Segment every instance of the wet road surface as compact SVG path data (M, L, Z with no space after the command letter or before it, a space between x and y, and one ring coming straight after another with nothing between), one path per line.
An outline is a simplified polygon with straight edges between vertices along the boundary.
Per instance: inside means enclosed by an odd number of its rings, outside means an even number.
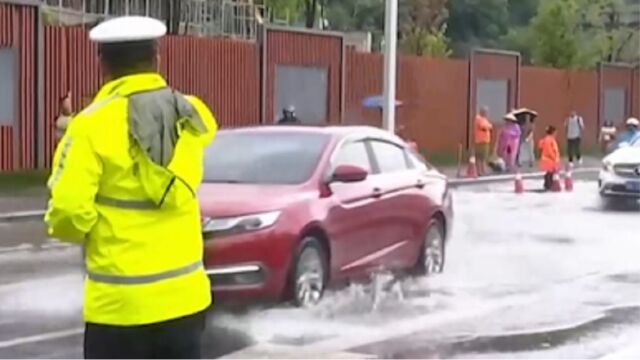
M252 309L240 314L221 311L212 314L204 354L212 358L246 347L237 357L265 356L273 348L295 356L348 352L379 357L404 358L598 358L632 344L640 335L640 236L637 229L640 212L635 208L605 209L601 206L593 183L578 182L574 193L548 194L529 193L513 195L510 185L495 185L457 190L455 197L456 220L444 274L426 279L406 279L394 282L383 273L372 283L329 292L319 306L307 310L286 308ZM21 357L74 358L81 357L81 269L79 249L46 240L40 224L11 224L0 229L0 358ZM376 284L383 284L385 289L372 296ZM526 183L528 189L538 183Z

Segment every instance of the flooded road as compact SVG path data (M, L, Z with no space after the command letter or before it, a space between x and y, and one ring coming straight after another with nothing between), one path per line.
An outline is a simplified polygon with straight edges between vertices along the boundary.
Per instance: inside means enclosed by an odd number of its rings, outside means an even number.
M447 250L445 274L426 279L392 279L385 274L378 275L372 283L329 292L321 304L311 309L274 308L249 310L240 314L218 310L211 316L204 354L212 358L245 348L234 357L287 356L308 356L349 352L365 357L409 358L599 358L632 344L640 335L640 235L637 229L640 213L635 209L605 209L600 205L594 182L577 182L574 193L542 194L536 193L512 194L510 184L459 189L455 194L455 220L453 236ZM80 316L82 281L79 249L47 241L35 224L13 224L0 230L0 357L80 357L82 340ZM527 182L527 189L539 185Z

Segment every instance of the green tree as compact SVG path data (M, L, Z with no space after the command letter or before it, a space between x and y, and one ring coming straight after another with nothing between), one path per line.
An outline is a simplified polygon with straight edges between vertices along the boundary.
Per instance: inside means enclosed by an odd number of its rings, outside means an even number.
M509 28L517 27L528 26L531 20L536 14L540 0L508 0Z
M625 61L631 62L637 60L638 56L634 57L632 52L630 52L626 49L635 49L637 55L639 38L638 35L640 23L640 3L633 5L629 2L622 0L582 0L586 10L583 16L583 26L595 41L599 55L602 60L610 62Z
M440 57L448 57L453 53L449 46L449 42L445 34L446 30L446 24L444 24L438 29L434 29L428 30L416 27L410 28L407 32L403 34L403 38L401 44L402 48L405 52L421 56Z
M531 26L532 55L534 64L563 68L584 67L593 65L595 58L583 45L584 40L581 32L583 15L581 12L579 0L543 0L540 4L537 14L533 20Z
M384 10L385 12L384 0L353 0L349 1L341 0L327 0L326 16L332 29L343 31L363 31L380 32L384 30Z
M264 4L269 8L272 22L286 22L287 24L291 24L295 23L298 19L302 6L302 0L264 0Z
M327 0L325 15L330 29L340 31L350 32L357 31L369 32L372 34L373 46L376 50L383 37L384 33L385 5L384 0L353 0L349 1L341 0Z
M452 45L456 54L461 55L466 55L474 47L498 47L500 38L506 34L509 26L509 0L449 0L447 7L449 16L446 35L451 39Z
M499 41L499 47L503 49L519 52L523 63L530 64L532 60L533 42L532 32L529 26L516 26L509 29L508 33L502 36Z
M400 12L401 24L401 40L400 45L405 52L420 55L447 57L452 53L449 47L448 40L445 34L447 28L446 25L448 14L446 7L447 0L408 0L404 2Z

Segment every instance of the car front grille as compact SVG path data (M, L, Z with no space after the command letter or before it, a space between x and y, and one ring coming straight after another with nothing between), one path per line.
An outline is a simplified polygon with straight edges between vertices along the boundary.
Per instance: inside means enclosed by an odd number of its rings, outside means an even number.
M614 172L618 175L623 177L632 178L640 178L640 164L617 164L619 165L614 165Z

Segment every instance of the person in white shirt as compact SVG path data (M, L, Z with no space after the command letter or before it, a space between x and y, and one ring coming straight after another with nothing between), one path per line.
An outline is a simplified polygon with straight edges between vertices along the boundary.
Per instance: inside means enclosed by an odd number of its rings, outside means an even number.
M572 111L570 116L566 119L565 124L566 131L567 137L567 147L569 162L573 164L575 158L578 162L578 163L582 164L581 143L581 138L585 127L583 118L578 115L576 111Z
M599 140L600 140L601 148L603 154L607 154L609 150L611 144L615 142L617 133L617 130L612 121L606 121L603 125L600 131L600 135Z

